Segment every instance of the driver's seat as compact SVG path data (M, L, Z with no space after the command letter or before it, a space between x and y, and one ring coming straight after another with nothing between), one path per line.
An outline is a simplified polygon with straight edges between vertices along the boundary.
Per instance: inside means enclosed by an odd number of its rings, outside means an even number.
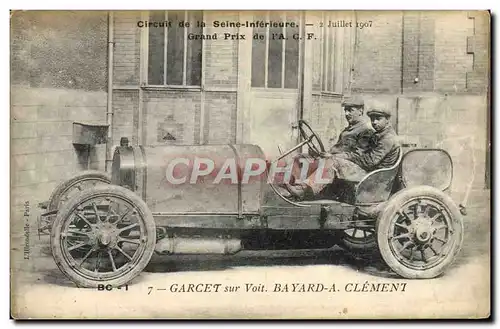
M397 160L391 167L378 169L367 174L360 182L356 184L354 196L354 203L358 205L373 204L383 202L388 200L393 190L400 167L403 156L403 151L402 147L399 147Z

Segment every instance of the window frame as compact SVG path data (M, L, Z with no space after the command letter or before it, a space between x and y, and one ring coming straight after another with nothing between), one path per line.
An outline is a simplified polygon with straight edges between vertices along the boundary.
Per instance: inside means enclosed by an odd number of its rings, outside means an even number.
M201 44L201 60L200 81L200 85L190 85L186 84L187 76L186 70L187 68L187 47L188 41L187 36L188 32L188 28L183 28L184 34L183 66L183 84L167 84L167 69L168 39L168 28L163 26L164 32L164 50L163 48L164 59L163 78L164 84L149 84L149 28L141 28L141 42L143 42L143 51L141 55L143 73L141 74L142 78L141 87L154 90L158 89L187 90L197 91L202 89L204 85L204 69L205 65L204 46L205 45L204 40L200 40ZM144 11L141 18L144 21L149 21L149 18L153 9L148 11ZM164 12L164 20L168 22L168 16L169 10L160 10ZM184 10L184 20L188 21L188 12L193 10ZM200 11L202 15L201 21L205 21L205 11ZM201 26L202 32L205 35L205 26Z
M322 15L323 26L321 28L321 39L323 42L321 46L320 56L321 62L320 89L321 93L327 95L334 95L336 96L343 95L345 87L344 61L345 47L345 40L344 28L332 27L327 27L330 21L334 22L339 19L337 12L324 12ZM333 63L331 76L328 76L328 69L327 60L329 65ZM333 87L332 89L328 89L328 79ZM331 48L333 43L334 51L328 52Z
M304 40L298 40L298 53L297 76L297 87L293 88L285 88L286 64L286 39L282 40L282 46L281 53L283 59L281 65L281 87L268 87L269 71L269 43L273 40L269 39L271 26L267 26L265 33L265 46L264 63L265 61L264 70L264 86L253 86L252 76L250 76L250 85L252 89L257 90L286 91L294 91L300 89L301 83L301 71L303 70L302 66L303 46ZM304 27L303 20L303 15L299 11L298 18L299 29L298 34L302 36ZM265 11L265 21L270 22L270 11ZM286 22L286 12L282 12L280 19L281 21ZM283 27L281 33L286 36L287 31L287 27ZM253 39L252 42L251 58L253 55ZM255 33L252 27L252 35ZM255 20L255 16L251 17ZM252 66L253 64L253 58L252 60Z

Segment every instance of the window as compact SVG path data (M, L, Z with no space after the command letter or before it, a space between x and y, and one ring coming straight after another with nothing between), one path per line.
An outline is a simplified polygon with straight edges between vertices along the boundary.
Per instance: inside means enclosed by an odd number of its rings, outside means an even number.
M296 26L294 27L287 26L277 27L272 26L253 28L253 34L263 35L264 39L252 39L252 87L275 88L298 88L299 56L299 41L297 37L299 33L300 18L299 14L283 13L274 13L272 12L257 16L254 16L254 21L278 23L288 22L290 23L294 22Z
M202 40L188 40L188 34L192 33L197 34L202 34L202 27L198 27L197 22L203 21L203 15L201 11L150 11L149 22L170 22L170 24L157 24L164 26L157 27L149 26L148 51L148 85L155 85L186 86L201 86L202 47ZM180 27L179 23L183 21L191 23L189 27Z
M322 73L321 88L323 92L341 93L343 92L344 74L343 64L344 60L344 34L347 27L342 27L344 20L342 20L338 13L325 13L323 19L324 24L322 28ZM329 21L332 24L338 24L341 26L334 27L328 26Z

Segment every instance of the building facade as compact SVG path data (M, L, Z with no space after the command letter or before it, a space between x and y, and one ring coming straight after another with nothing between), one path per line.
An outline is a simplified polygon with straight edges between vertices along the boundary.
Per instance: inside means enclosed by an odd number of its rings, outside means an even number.
M104 170L111 153L102 145L82 151L72 145L72 123L110 124L110 146L118 145L121 137L128 137L132 143L145 145L250 143L260 145L269 158L297 143L297 120L302 118L308 121L326 144L332 143L346 124L340 105L343 95L363 95L368 107L382 105L393 110L392 122L405 145L446 149L454 159L456 183L462 193L466 188L483 189L489 187L489 104L490 18L488 12L363 12L232 12L160 11L148 12L119 11L111 12L20 12L13 15L11 34L11 149L13 202L20 205L26 200L46 201L55 185L84 168ZM240 23L251 22L296 22L283 27Z

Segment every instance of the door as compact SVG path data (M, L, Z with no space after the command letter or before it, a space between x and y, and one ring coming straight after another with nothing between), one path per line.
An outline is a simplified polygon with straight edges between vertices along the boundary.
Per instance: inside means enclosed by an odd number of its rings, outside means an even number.
M265 154L267 159L275 159L280 153L279 148L283 153L297 144L297 132L296 125L299 108L297 100L299 96L297 90L293 91L276 91L254 91L251 93L249 127L249 142L260 146Z
M252 28L249 32L253 37L247 44L245 53L249 62L247 74L248 98L247 120L245 124L248 128L248 142L258 144L263 150L268 158L274 158L280 154L280 150L284 152L297 144L298 134L296 127L300 111L301 97L300 99L302 65L303 58L302 49L303 41L299 37L303 32L300 26L302 19L299 12L272 11L268 12L255 12L251 14L252 21L296 22L298 26L272 27L260 27Z

